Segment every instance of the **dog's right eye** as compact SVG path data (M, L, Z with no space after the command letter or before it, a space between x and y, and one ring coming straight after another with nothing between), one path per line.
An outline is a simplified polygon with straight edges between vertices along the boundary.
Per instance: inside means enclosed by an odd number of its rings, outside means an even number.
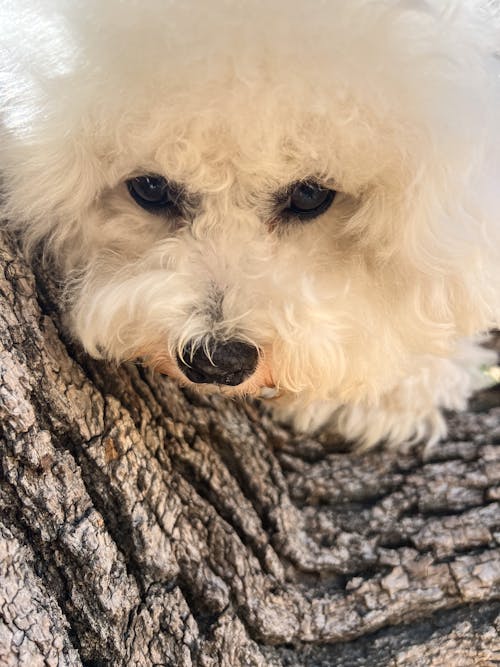
M146 210L153 212L162 212L167 209L172 209L175 211L178 207L178 203L181 196L179 189L168 183L164 177L156 175L145 175L132 178L126 181L126 184L130 194L137 204Z

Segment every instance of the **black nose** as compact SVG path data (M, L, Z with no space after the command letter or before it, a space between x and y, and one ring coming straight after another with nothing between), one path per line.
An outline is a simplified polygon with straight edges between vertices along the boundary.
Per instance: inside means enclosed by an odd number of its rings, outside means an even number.
M192 353L192 345L188 343L183 352L183 360L178 355L177 360L179 367L189 380L195 383L208 383L235 386L240 384L255 371L258 359L258 349L254 346L235 339L223 342L210 342L209 347L210 358L206 353L203 346L198 347Z

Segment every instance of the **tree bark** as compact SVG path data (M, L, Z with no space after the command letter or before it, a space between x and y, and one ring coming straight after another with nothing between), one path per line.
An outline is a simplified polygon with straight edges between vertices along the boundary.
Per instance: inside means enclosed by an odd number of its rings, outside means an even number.
M483 667L500 665L500 393L484 394L481 410L449 416L450 437L430 456L379 451L359 455L338 451L338 443L294 436L272 421L263 406L195 395L137 365L114 367L89 359L66 337L55 306L58 291L46 280L34 276L7 236L0 243L0 665L43 665L219 667L284 666L424 666Z

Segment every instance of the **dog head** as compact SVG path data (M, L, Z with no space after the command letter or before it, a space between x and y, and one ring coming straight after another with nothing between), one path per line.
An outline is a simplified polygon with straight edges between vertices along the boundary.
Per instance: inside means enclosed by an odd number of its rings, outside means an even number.
M444 353L458 336L488 327L498 312L498 225L494 225L498 92L490 83L496 65L494 20L483 3L388 1L316 2L275 0L271 3L191 0L182 2L31 2L21 0L5 11L2 130L4 213L20 230L28 250L42 241L62 270L71 329L90 354L120 360L140 358L185 383L237 393L259 394L263 388L347 398L376 394L397 380L415 354Z

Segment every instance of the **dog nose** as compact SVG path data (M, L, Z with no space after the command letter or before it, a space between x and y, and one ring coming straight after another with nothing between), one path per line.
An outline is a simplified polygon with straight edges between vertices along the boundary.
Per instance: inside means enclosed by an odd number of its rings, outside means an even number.
M209 345L210 358L207 354L203 346L198 346L192 353L192 345L188 343L183 352L183 358L177 357L177 362L179 367L190 381L201 384L206 383L224 385L237 386L254 373L258 360L258 351L256 347L238 340L230 340L223 342L217 342Z

